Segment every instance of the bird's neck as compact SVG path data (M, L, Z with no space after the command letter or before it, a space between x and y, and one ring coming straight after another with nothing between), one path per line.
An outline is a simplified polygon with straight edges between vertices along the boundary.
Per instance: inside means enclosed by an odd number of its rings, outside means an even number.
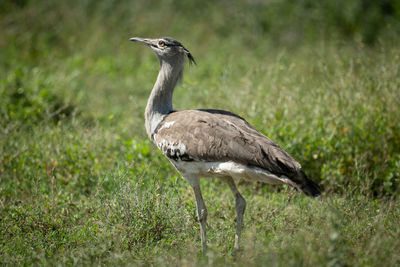
M173 111L172 102L172 98L174 89L177 83L182 76L183 68L183 63L179 62L168 62L160 60L160 70L156 81L149 97L145 111L145 121L146 131L150 139L159 123L162 121L165 116Z

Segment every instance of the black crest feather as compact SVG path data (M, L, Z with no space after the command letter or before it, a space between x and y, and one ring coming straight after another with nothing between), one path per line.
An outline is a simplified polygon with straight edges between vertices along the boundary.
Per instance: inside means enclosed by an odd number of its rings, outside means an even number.
M188 49L187 49L178 41L170 37L162 37L159 39L161 39L165 40L167 45L172 46L178 46L182 47L189 60L189 64L195 64L196 66L196 62L194 58Z
M184 50L189 60L189 64L193 64L192 63L196 65L196 61L195 60L191 53L185 48L184 49Z

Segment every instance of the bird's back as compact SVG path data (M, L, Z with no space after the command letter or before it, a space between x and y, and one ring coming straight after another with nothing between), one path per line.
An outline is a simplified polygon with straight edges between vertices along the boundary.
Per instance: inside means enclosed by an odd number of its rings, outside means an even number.
M188 110L172 112L166 116L156 129L152 138L160 150L166 155L182 174L188 172L200 176L206 174L216 174L213 170L218 169L223 173L229 173L232 177L243 173L243 177L274 184L279 183L287 183L310 196L318 196L320 192L318 185L309 179L301 169L301 165L290 155L271 140L257 131L241 117L230 112L218 110L205 110Z
M289 177L300 171L301 166L296 160L271 140L257 131L241 117L230 112L218 110L185 110L171 113L164 118L157 128L153 137L154 142L167 157L175 161L190 161L221 162L231 161L249 166L259 167L277 175L285 175Z

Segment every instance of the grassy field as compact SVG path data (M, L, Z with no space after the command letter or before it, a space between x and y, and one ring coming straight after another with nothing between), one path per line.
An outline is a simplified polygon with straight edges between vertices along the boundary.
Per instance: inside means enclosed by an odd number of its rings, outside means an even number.
M317 266L400 266L400 122L400 39L400 10L393 0L381 6L362 5L365 1L338 1L346 7L342 9L329 1L319 5L308 1L236 1L145 1L1 1L0 11L0 265L180 265ZM195 202L191 189L145 135L143 114L146 102L158 71L158 60L150 50L128 41L132 36L150 37L171 36L181 41L196 58L197 66L187 66L183 82L174 93L174 109L213 108L230 110L244 117L259 130L275 141L302 163L303 170L323 187L324 193L320 199L310 199L288 187L276 187L255 183L239 182L239 189L247 201L241 251L236 260L232 257L235 226L234 200L228 187L220 181L202 180L202 188L209 214L208 222L209 250L208 257L202 257Z

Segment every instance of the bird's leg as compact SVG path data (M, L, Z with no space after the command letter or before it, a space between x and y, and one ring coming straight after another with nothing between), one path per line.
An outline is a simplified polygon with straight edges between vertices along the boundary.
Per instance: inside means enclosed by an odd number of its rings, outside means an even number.
M198 183L192 186L192 188L193 188L196 200L197 207L198 219L200 224L201 238L202 245L204 254L205 254L207 249L206 238L206 230L207 210L201 193L200 184Z
M239 249L239 243L242 229L243 219L244 214L246 206L246 202L238 190L233 179L231 177L227 177L226 180L235 198L236 203L235 207L237 216L237 222L235 240L234 249L235 247L235 256L238 251Z

